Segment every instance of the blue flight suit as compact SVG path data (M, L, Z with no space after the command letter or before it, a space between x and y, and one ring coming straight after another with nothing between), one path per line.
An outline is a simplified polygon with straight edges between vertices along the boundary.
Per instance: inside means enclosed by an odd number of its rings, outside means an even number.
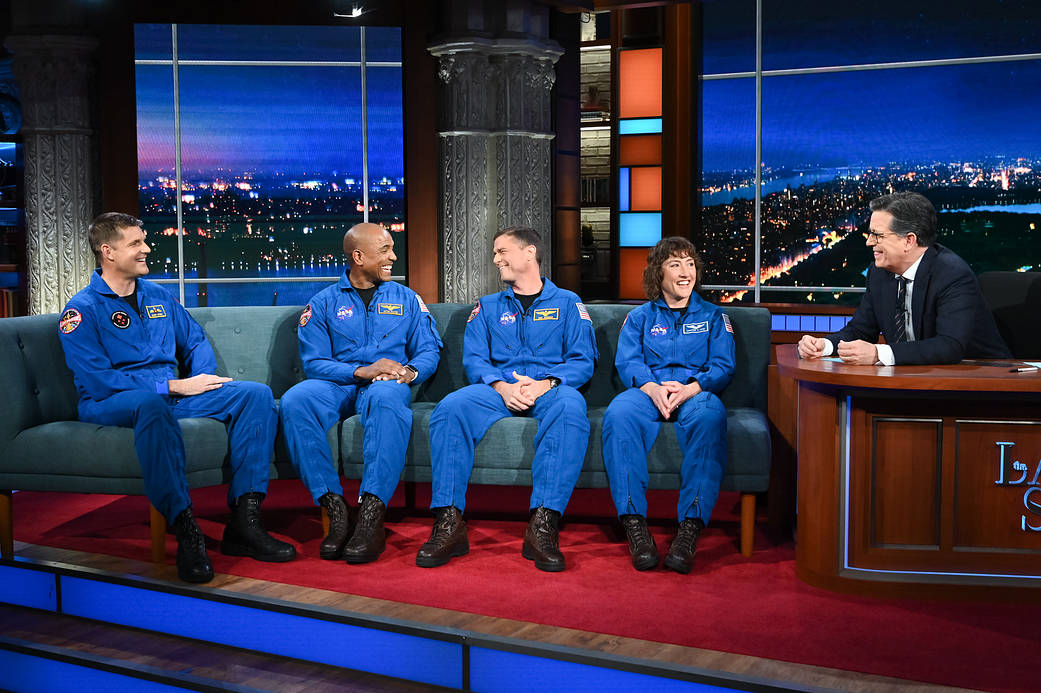
M227 425L232 475L228 498L229 505L245 493L267 491L272 446L277 428L277 413L269 386L257 382L233 381L211 391L191 396L170 396L168 380L198 375L216 373L216 357L201 327L164 287L140 278L136 284L138 312L111 290L97 269L88 286L70 299L59 321L59 336L80 397L78 408L80 421L105 425L132 427L147 496L154 507L170 522L191 504L185 469L185 449L179 419L194 417L214 418Z
M592 322L578 296L543 278L543 291L525 313L511 288L480 299L469 317L464 336L463 364L471 384L445 397L436 407L429 422L433 479L431 508L452 506L464 511L466 490L474 462L474 447L495 421L518 413L509 410L491 384L496 381L516 382L513 372L538 380L553 376L562 382L538 398L532 408L518 415L532 415L538 422L532 467L533 483L530 508L545 507L563 513L577 480L586 454L590 427L585 400L577 389L590 379L598 355Z
M674 421L683 458L680 471L681 487L677 510L678 519L699 518L707 524L718 496L720 484L727 463L726 410L717 395L730 381L735 365L735 347L731 325L723 310L692 294L686 312L678 315L667 306L662 298L643 304L630 312L620 331L615 365L623 383L631 388L614 397L605 414L602 435L604 461L618 514L647 515L646 489L648 482L646 458L657 437L662 417L650 397L638 388L649 382L677 381L684 384L697 380L703 390L682 404L669 420Z
M343 494L337 464L333 461L326 434L340 419L358 412L364 429L363 446L364 469L360 493L369 492L388 504L402 473L413 420L410 385L391 381L368 381L355 379L354 371L384 357L415 368L419 373L411 384L417 385L435 373L442 344L435 322L418 293L396 282L381 282L372 296L368 309L345 272L339 281L316 294L302 313L298 333L300 353L307 379L283 394L280 404L285 436L294 466L315 501L328 492Z

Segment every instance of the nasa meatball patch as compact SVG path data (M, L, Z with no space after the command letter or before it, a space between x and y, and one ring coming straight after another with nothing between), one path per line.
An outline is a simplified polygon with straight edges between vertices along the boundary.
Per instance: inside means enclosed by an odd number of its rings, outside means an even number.
M120 310L121 311L116 311L111 314L110 319L113 325L120 329L127 329L131 322L130 317L128 313Z
M310 319L312 315L312 309L309 303L305 308L301 315L299 319L299 326L302 327L306 325Z
M82 316L79 311L70 308L65 311L60 318L59 327L60 332L64 334L68 334L74 331L82 322Z

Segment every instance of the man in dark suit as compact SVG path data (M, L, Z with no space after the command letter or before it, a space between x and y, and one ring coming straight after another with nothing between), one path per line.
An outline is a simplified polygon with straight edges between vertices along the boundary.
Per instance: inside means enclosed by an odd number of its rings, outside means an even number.
M866 244L873 251L874 263L868 272L866 293L850 322L840 331L823 338L804 335L797 346L800 357L810 359L836 354L846 363L863 365L954 364L964 358L1011 358L981 293L977 279L967 264L952 251L936 243L936 213L930 201L918 193L903 192L882 196L870 202L872 212ZM885 344L876 343L880 332L885 338Z

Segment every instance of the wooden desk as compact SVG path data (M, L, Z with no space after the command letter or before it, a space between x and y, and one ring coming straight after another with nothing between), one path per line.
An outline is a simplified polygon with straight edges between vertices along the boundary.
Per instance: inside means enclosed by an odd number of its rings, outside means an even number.
M1041 372L1010 373L1007 367L961 364L945 366L852 366L827 360L800 361L794 344L776 347L779 372L798 381L798 486L797 573L806 582L826 588L859 593L936 595L977 594L985 587L1001 586L1041 596Z

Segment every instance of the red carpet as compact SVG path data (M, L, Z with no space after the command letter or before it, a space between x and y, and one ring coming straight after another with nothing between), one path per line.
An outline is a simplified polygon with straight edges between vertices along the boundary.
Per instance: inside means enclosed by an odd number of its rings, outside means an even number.
M388 549L378 562L358 567L316 558L321 532L319 513L298 481L274 482L264 508L267 528L296 544L301 557L291 564L267 564L220 555L216 542L227 514L224 486L192 492L196 513L208 537L215 571L266 580L604 633L922 681L996 691L1038 691L1037 637L1041 606L858 598L835 594L805 585L795 577L793 545L773 546L760 534L754 556L745 560L737 550L736 495L723 493L712 526L702 535L694 572L685 576L661 569L639 574L630 567L627 550L609 524L567 523L560 538L569 569L559 574L542 573L519 555L525 521L472 518L524 511L528 489L493 487L471 487L469 501L471 553L439 569L421 569L414 565L415 553L430 533L430 517L410 517L388 523ZM146 499L140 497L21 492L14 496L17 540L149 561ZM574 496L568 515L611 515L607 490L579 490ZM658 517L668 518L675 508L675 493L659 492L650 499ZM671 524L651 527L663 552L672 533ZM419 504L429 502L429 487L419 487ZM171 563L177 545L171 536L167 544Z

